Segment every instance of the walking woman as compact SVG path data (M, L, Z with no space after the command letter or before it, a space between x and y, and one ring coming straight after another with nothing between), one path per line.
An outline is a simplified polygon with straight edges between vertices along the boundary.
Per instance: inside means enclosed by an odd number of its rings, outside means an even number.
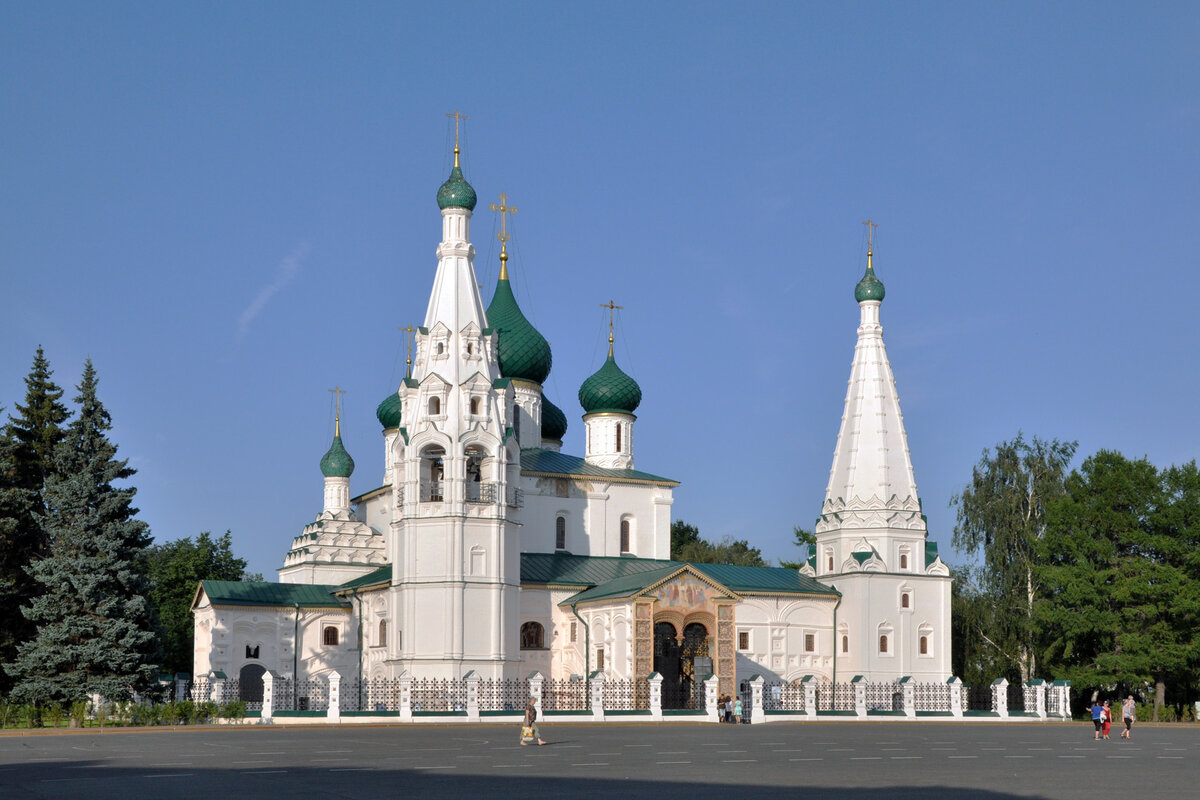
M540 732L536 721L537 715L536 700L531 697L528 702L525 712L520 743L523 746L527 745L536 740L538 745L543 745L547 743L540 737Z
M1131 740L1131 731L1133 723L1136 721L1136 704L1132 696L1128 696L1122 707L1123 719L1125 730L1121 732L1121 739Z

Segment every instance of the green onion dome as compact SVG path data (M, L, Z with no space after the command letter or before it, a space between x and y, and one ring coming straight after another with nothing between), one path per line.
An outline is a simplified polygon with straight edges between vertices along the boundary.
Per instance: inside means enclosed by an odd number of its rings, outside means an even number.
M401 420L401 412L402 404L398 392L392 392L379 404L376 410L376 416L384 430L398 428Z
M330 448L322 458L320 463L321 471L325 477L337 477L346 478L350 477L354 469L354 462L343 446L340 431L336 433Z
M477 201L475 190L465 179L457 162L457 152L456 154L456 162L448 179L438 190L437 197L439 208L444 209L452 207L465 208L473 211Z
M562 441L568 427L567 419L564 412L543 395L542 400L542 414L541 435L543 440Z
M584 381L579 390L578 399L586 413L611 412L632 414L641 402L641 389L634 379L624 373L616 364L610 348L607 360L598 371Z
M883 284L875 275L872 264L871 252L868 252L868 262L865 274L855 287L855 300L860 303L868 300L883 301L885 294L885 289Z
M541 385L550 372L552 364L551 350L548 342L523 315L516 301L506 274L503 270L491 302L486 311L488 323L497 333L497 355L502 377L527 380Z

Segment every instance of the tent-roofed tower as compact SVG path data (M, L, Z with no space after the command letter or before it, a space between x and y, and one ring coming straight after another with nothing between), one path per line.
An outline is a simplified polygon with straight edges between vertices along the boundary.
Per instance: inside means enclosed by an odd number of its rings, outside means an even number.
M388 639L387 663L392 676L407 672L419 677L459 678L473 670L482 677L514 677L519 662L518 639L519 548L518 515L519 452L512 433L512 382L501 377L493 332L488 323L474 270L469 226L477 195L462 174L456 135L453 170L437 194L443 233L437 252L438 262L423 327L419 329L412 373L399 387L399 424L391 458L396 512L392 519L389 555L393 570L388 612L397 635ZM396 422L390 413L383 425Z
M927 542L927 529L915 479L894 377L884 344L879 314L886 290L874 271L872 244L869 237L866 270L854 292L861 313L845 404L824 501L815 528L816 550L803 571L842 591L846 598L837 636L839 667L874 675L949 674L949 572L937 556L936 544ZM922 608L930 610L919 619L913 617L919 593ZM852 652L847 648L850 641L866 643Z

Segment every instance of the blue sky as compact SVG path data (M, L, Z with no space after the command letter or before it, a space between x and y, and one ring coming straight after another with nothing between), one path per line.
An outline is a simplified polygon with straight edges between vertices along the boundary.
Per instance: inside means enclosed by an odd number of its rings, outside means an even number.
M709 537L745 537L771 558L792 558L791 526L812 524L824 496L859 319L852 292L865 264L864 219L876 219L876 268L888 291L881 314L931 535L948 554L955 514L949 504L984 449L1017 433L1079 440L1081 456L1108 447L1164 465L1196 459L1200 434L1194 289L1200 184L1200 8L1193 3L795 3L354 3L6 3L0 5L0 402L11 412L39 343L70 395L90 355L122 454L137 468L138 506L158 541L228 528L253 569L272 577L294 535L321 510L320 459L333 435L332 386L346 388L343 438L357 464L352 491L373 490L382 478L382 442L373 410L404 374L405 340L395 329L423 320L441 227L434 193L449 171L453 109L466 113L464 171L481 198L472 231L486 303L498 273L496 224L486 205L505 192L514 206L511 272L519 303L554 348L546 393L569 417L566 451L583 452L578 385L603 362L609 298L619 304L617 360L644 388L635 436L637 468L681 480L673 512Z

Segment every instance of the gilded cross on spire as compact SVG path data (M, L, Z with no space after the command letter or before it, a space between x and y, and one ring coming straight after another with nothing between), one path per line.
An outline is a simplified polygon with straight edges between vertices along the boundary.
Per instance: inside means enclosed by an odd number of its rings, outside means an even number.
M459 155L460 151L459 142L459 128L460 122L469 118L456 110L445 115L455 119L455 138L454 151L455 159L454 166L459 168Z
M610 328L608 340L609 344L609 356L613 356L613 349L614 337L613 333L614 329L614 314L615 310L623 310L623 306L615 305L611 298L608 304L599 304L603 308L608 308L610 312Z
M413 334L418 330L410 324L408 327L397 328L397 330L408 333L408 352L406 362L406 378L412 378L412 352Z
M340 418L341 396L347 393L339 387L335 386L335 388L329 390L335 397L335 436L340 436Z
M499 280L508 280L506 263L508 259L506 248L506 243L511 238L506 229L507 215L518 213L518 209L509 205L506 193L500 193L500 204L490 204L490 209L500 214L501 218L501 231L496 237L501 241L502 247L500 255L501 267Z
M867 227L868 235L868 254L870 255L873 245L873 230L879 226L875 223L870 218L861 224Z

